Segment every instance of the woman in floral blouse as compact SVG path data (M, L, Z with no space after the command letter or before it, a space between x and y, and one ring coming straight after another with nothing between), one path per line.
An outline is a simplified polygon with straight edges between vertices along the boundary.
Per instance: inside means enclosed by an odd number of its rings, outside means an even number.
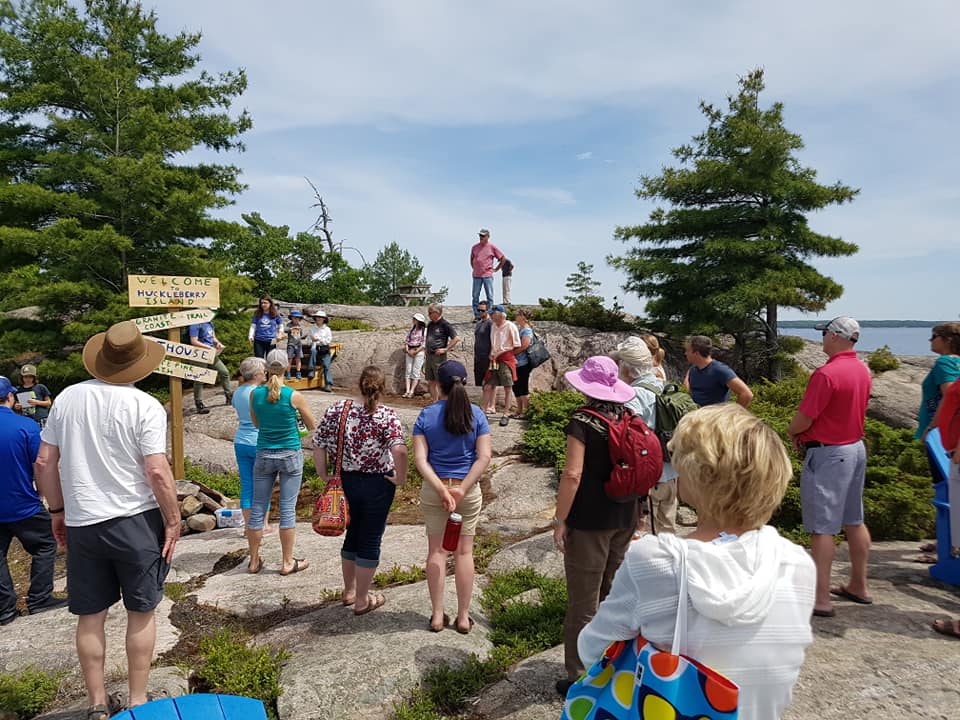
M314 435L314 457L318 474L325 483L328 479L327 464L338 453L337 439L342 413L347 413L342 450L342 480L350 511L350 520L341 551L344 586L342 601L344 605L354 605L354 615L363 615L382 606L386 600L383 595L369 593L370 586L379 563L381 544L388 514L394 498L396 487L406 481L408 461L402 426L395 411L379 402L385 391L385 376L377 366L367 366L362 372L359 384L364 401L361 405L347 399L334 404L327 410Z

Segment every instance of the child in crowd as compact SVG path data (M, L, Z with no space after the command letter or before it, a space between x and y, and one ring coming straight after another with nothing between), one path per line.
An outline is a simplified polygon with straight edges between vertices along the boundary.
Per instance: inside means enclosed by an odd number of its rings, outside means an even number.
M302 379L301 366L303 356L302 341L303 329L300 324L303 316L301 311L297 310L293 310L290 314L290 322L286 329L287 337L287 356L290 366L285 375L286 379L291 379L291 370L295 372L296 379Z
M511 297L512 281L512 277L515 266L510 259L504 258L501 266L502 278L502 296L504 305L509 305L512 301Z
M41 428L45 426L46 420L49 414L49 409L52 404L52 396L49 390L45 385L38 383L37 369L35 365L29 364L23 366L20 371L21 379L20 397L25 393L31 393L31 397L26 405L21 404L22 413L37 422Z

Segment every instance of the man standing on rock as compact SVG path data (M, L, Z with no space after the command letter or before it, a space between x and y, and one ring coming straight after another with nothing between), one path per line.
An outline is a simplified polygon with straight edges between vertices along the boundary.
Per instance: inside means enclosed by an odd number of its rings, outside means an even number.
M694 401L701 406L727 402L731 391L737 396L737 403L745 408L749 406L753 398L753 393L744 381L726 364L712 358L712 341L708 336L697 335L688 337L685 344L685 354L690 366L685 377L684 382Z
M43 505L34 485L33 467L40 445L40 426L31 418L18 415L13 411L17 390L6 377L0 376L0 467L4 468L0 476L0 625L7 625L18 617L17 602L18 598L8 567L6 557L12 540L16 537L31 557L31 580L27 598L27 606L31 614L66 605L66 600L52 598L56 544L52 531L50 514Z
M494 245L489 242L490 231L483 227L479 232L479 241L471 247L470 258L470 263L472 271L472 306L475 323L479 318L478 306L481 287L483 288L488 304L492 304L494 300L493 287L493 274L499 270L505 258L504 254ZM493 265L496 259L497 264Z
M815 326L823 333L823 349L829 360L811 375L804 397L788 428L788 433L797 449L805 451L800 483L803 526L812 536L811 553L817 569L817 582L814 616L833 617L831 594L861 604L872 604L867 587L867 565L871 541L869 531L864 522L863 497L867 453L863 441L865 415L871 388L870 372L853 350L860 334L859 323L848 317L838 317L829 322ZM835 588L829 587L835 548L834 537L843 528L848 544L851 569L848 583Z
M70 612L78 616L76 645L90 704L86 717L92 720L106 720L117 707L108 707L104 678L106 652L105 623L108 609L122 597L127 613L126 644L129 678L128 706L147 702L147 682L156 639L155 609L163 597L164 583L180 532L180 516L174 479L166 455L166 413L158 401L132 385L153 373L164 357L164 346L144 339L134 322L123 321L92 337L83 348L84 367L96 378L68 387L58 398L41 435L42 443L37 462L37 483L50 505L54 534L59 542L68 546L67 567Z
M211 368L217 372L217 381L224 391L225 399L225 405L230 406L232 399L232 389L230 373L219 355L226 347L218 340L212 321L189 325L189 331L190 345L203 349L212 350L215 354L214 362L210 364L197 363L202 367ZM208 414L209 410L202 401L202 390L204 383L194 380L193 390L196 410L197 414Z
M491 339L490 330L492 323L488 313L488 302L482 299L478 304L478 318L474 328L474 370L475 386L483 388L484 378L489 365L491 346Z
M490 361L484 382L482 397L482 408L488 416L496 413L496 388L499 386L504 388L504 413L499 424L505 427L509 422L509 413L512 400L512 390L516 377L516 358L514 351L520 348L521 342L516 324L506 319L506 309L501 305L495 305L491 312L491 340Z
M428 315L429 321L426 331L426 357L424 369L430 392L432 402L436 402L439 398L439 381L437 371L440 365L448 359L448 353L461 341L456 330L442 315L443 307L437 304L428 306Z

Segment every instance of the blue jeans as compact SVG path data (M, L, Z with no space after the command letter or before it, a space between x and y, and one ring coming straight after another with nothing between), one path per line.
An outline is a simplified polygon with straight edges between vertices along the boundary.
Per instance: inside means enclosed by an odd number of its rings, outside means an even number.
M253 478L253 472L256 456L256 446L235 443L234 446L240 481L240 509L248 509L252 508L254 483Z
M376 568L379 563L381 544L388 514L394 498L396 486L380 473L364 473L343 471L342 476L343 488L350 508L350 522L347 528L340 556L345 560L354 561L358 567Z
M493 289L493 278L489 277L481 278L477 277L473 277L472 294L472 304L474 319L479 317L478 305L480 300L480 292L482 286L488 305L488 309L491 309L494 302Z
M320 357L324 368L324 375L325 387L331 387L333 384L331 368L332 354L328 352ZM308 368L308 373L315 371L317 359L317 344L312 344L310 352L310 358Z
M279 493L280 529L288 529L296 526L296 504L301 485L303 470L303 454L301 449L262 449L257 451L253 474L253 504L250 511L249 529L258 530L262 529L276 479L279 475Z

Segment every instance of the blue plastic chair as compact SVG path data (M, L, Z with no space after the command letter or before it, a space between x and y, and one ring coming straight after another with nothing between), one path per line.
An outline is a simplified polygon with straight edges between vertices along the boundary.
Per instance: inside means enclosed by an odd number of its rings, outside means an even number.
M261 700L237 696L213 694L192 694L173 698L161 698L124 711L114 716L114 720L267 720L266 710Z
M938 429L934 428L927 433L925 441L931 472L935 481L933 504L936 510L937 563L930 566L929 572L935 579L954 585L960 585L960 558L950 557L951 542L950 501L960 502L960 498L950 498L948 482L951 458L947 450L943 447Z

